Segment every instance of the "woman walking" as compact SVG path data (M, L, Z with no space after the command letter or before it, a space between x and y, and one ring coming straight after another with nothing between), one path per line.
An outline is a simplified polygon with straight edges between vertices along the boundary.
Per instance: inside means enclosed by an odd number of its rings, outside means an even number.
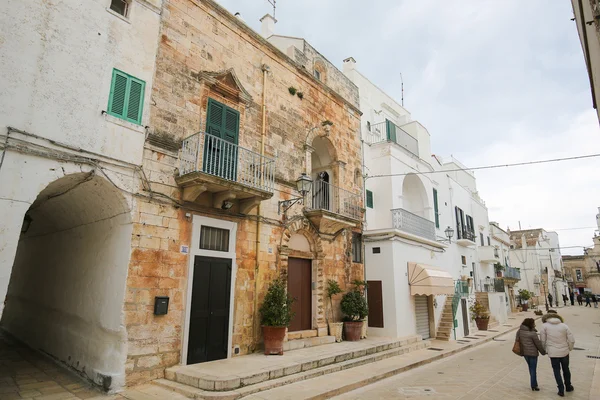
M522 323L516 335L516 340L520 342L521 353L528 365L530 377L530 383L532 391L539 391L537 380L537 369L538 355L540 354L545 355L546 353L538 336L537 330L535 328L535 322L533 318L526 318Z

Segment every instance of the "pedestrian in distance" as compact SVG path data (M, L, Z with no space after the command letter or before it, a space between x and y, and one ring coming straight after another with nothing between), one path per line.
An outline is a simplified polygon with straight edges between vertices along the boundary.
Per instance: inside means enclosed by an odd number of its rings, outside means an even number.
M569 294L571 305L574 306L575 302L574 304L575 297L573 291L570 291Z
M571 375L569 367L569 352L574 349L575 338L561 316L557 314L555 310L550 310L547 314L542 317L543 324L540 330L540 337L543 347L550 359L558 389L558 395L563 397L565 392L572 392L574 388L571 383ZM564 379L564 383L561 375L561 368Z
M535 320L532 318L526 318L522 323L519 330L517 331L515 340L520 343L521 354L524 358L528 366L530 377L530 384L532 391L539 391L537 379L537 366L539 354L545 355L546 353L535 328Z
M598 299L596 295L592 295L592 300L594 304L594 308L598 308Z
M563 300L564 306L568 306L567 305L568 298L566 294L562 294L562 298Z
M591 297L589 293L586 293L585 296L585 307L588 307L588 305L591 309Z
M547 299L548 297L549 306L552 307L553 296L550 294L548 294Z
M580 294L577 295L577 300L580 307L583 303L582 304L583 299L583 296Z

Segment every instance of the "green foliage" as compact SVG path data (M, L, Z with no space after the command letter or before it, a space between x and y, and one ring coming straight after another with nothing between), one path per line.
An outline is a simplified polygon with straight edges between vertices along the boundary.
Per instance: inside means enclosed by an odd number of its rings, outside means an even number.
M495 263L494 266L495 272L505 271L503 270L505 270L505 266L503 266L503 265L499 263Z
M298 98L300 98L302 100L304 96L303 92L297 92L297 94L296 94Z
M520 289L518 293L518 297L522 300L525 301L529 300L532 296L532 293L525 289Z
M288 89L289 92L292 96L296 94L297 90L295 87L291 86Z
M328 322L333 322L334 317L333 308L332 297L335 295L342 293L342 290L339 285L338 282L332 279L328 279L325 291L326 296L329 298L330 308L331 320Z
M342 312L346 315L346 319L350 321L361 321L365 319L368 314L368 306L365 298L358 288L356 288L346 293L345 293L341 301L341 306Z
M294 300L287 294L287 285L285 280L281 276L271 283L265 296L263 304L260 308L261 320L261 325L275 327L288 327L294 315L291 306Z
M481 303L477 301L475 301L473 305L470 306L471 318L474 319L485 319L489 318L489 313L485 306Z

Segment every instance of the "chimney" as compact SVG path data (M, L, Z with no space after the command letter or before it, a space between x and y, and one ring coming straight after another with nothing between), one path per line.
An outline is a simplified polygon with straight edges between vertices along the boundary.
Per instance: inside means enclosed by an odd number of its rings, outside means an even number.
M346 73L347 73L354 70L356 66L356 61L353 57L349 57L343 60L343 72Z
M264 38L268 38L273 35L274 35L275 31L275 24L277 20L269 14L264 15L260 20L261 24L261 34Z

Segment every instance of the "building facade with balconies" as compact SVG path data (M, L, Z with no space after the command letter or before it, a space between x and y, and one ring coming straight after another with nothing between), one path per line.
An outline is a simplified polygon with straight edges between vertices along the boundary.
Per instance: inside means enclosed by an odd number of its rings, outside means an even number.
M212 0L167 1L163 14L148 132L143 161L143 188L152 198L135 200L134 243L128 278L127 314L129 383L136 383L162 375L166 366L191 364L244 355L259 349L262 341L259 309L269 284L279 276L286 280L288 292L294 299L294 315L286 340L326 336L324 284L334 278L345 291L354 280L363 280L361 229L363 210L359 103L357 87L309 45L287 46L270 38L276 21L268 15L262 18L264 37ZM167 315L154 315L151 309L156 296L169 297L169 309Z

